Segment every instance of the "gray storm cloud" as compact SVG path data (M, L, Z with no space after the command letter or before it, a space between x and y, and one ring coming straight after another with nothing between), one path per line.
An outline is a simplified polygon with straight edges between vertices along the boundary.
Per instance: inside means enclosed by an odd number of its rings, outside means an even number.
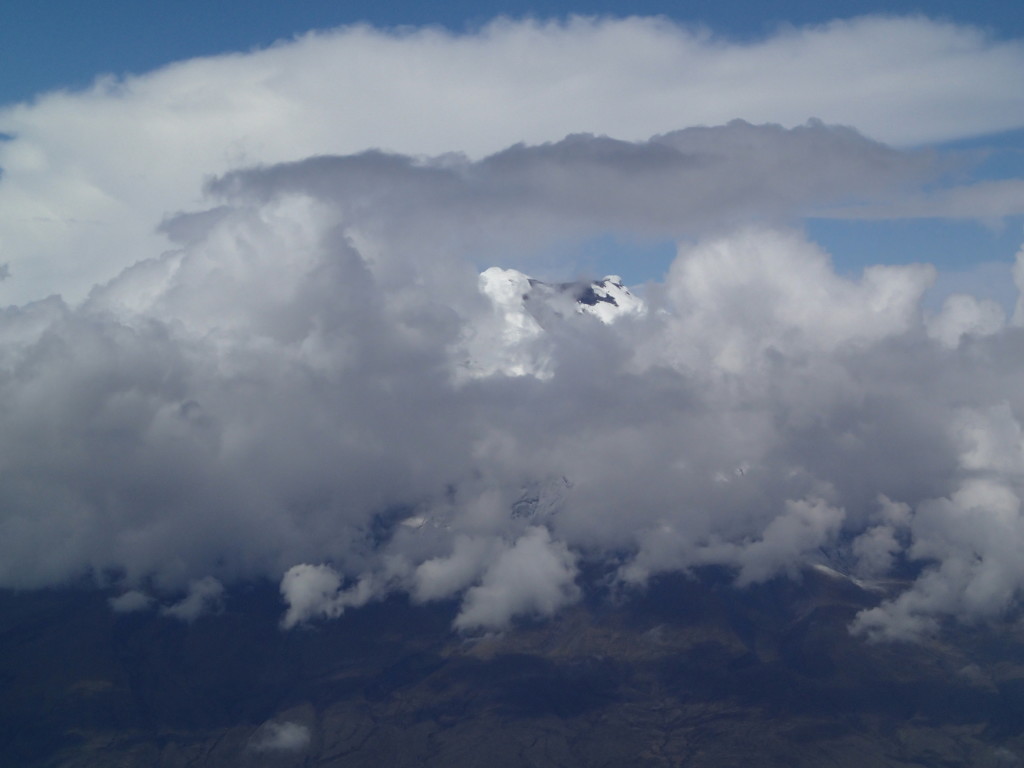
M790 220L797 211L804 213L841 208L857 201L882 199L938 178L943 168L929 152L899 152L847 128L824 126L819 120L791 129L736 120L723 127L683 129L634 143L585 133L538 146L517 145L475 162L459 154L426 160L374 151L343 157L321 157L265 168L237 171L208 183L206 190L215 197L260 204L292 191L332 203L363 237L387 241L393 251L458 249L465 255L486 249L487 255L521 261L541 244L604 230L637 232L652 236L689 237L741 226ZM172 238L187 224L171 222L164 228Z
M733 568L739 587L789 573L838 551L862 578L882 577L898 562L916 563L921 574L901 595L858 617L855 629L871 637L916 637L947 615L976 619L1006 610L1024 585L1022 517L1024 328L971 297L953 298L939 314L922 310L921 297L936 275L929 265L873 266L857 279L837 275L827 254L785 223L821 205L875 200L930 178L930 160L868 141L853 131L814 123L794 129L734 123L630 142L580 135L537 146L519 145L476 161L454 155L428 159L374 152L249 169L210 182L211 208L164 221L176 249L133 265L74 308L55 298L3 310L0 327L0 586L41 587L87 576L124 591L114 610L143 610L158 593L166 613L189 621L226 599L222 587L253 576L281 579L285 628L332 617L398 591L420 602L457 598L456 629L498 630L519 615L549 615L580 598L583 562L607 562L620 584L641 586L658 573L714 564ZM614 318L576 311L553 292L523 298L523 274L479 270L478 263L522 249L520 266L552 241L613 230L680 237L679 254L662 281L644 286L643 301Z

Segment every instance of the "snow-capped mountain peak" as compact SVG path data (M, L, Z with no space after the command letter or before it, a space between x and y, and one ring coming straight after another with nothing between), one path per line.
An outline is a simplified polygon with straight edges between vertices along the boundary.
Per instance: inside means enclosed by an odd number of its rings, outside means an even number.
M611 275L598 280L550 283L532 278L518 270L491 267L480 274L479 290L491 302L492 314L475 325L463 340L466 354L459 378L481 378L499 373L512 376L532 375L541 378L549 378L552 372L550 360L542 340L552 325L561 322L574 315L592 315L605 324L610 324L628 315L639 315L646 311L645 303L629 291L619 276Z

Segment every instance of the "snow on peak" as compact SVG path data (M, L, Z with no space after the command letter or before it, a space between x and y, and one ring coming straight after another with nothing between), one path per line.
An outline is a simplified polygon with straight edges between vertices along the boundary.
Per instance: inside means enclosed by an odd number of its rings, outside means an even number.
M619 275L609 275L599 280L550 283L528 278L529 289L521 298L532 303L532 312L540 313L542 304L548 312L553 311L557 317L569 312L593 315L608 325L626 314L641 314L645 309L644 303L624 286Z
M546 329L572 315L592 315L607 325L626 315L639 315L645 311L645 303L623 286L620 276L612 275L593 282L580 281L560 283L549 283L534 279L517 270L492 267L479 274L479 290L490 302L492 310L489 317L483 318L462 340L465 350L464 360L459 372L459 378L481 378L499 373L511 376L531 375L544 380L552 375L550 356L543 342Z
M639 315L645 311L645 305L643 301L631 293L618 275L611 275L587 285L577 297L578 306L577 311L593 314L603 322L610 323L627 314Z

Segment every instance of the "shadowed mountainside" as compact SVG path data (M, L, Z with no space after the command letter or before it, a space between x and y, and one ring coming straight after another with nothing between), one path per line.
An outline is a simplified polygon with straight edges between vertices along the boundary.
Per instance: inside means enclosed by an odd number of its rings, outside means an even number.
M1024 752L1024 633L1015 626L951 628L939 639L920 645L871 645L850 635L846 626L858 609L877 603L879 595L817 569L744 590L732 588L726 573L709 569L694 577L659 578L647 591L615 599L607 594L588 594L583 603L546 622L521 622L504 634L468 639L450 632L455 605L413 606L400 597L350 612L339 620L285 633L277 627L282 607L271 585L232 591L224 612L186 624L152 612L118 615L111 613L101 592L72 590L0 594L0 766L538 766L1015 766Z

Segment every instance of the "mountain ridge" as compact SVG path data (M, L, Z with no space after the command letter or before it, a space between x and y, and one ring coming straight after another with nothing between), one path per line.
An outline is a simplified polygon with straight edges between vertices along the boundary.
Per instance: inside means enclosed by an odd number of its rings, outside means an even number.
M278 628L279 602L271 584L231 589L223 612L186 623L154 613L112 615L99 592L4 593L1 640L6 752L0 765L41 766L410 766L509 765L553 766L672 765L1011 766L1024 743L1024 637L1020 631L949 628L945 636L920 645L868 643L846 629L855 612L878 602L880 595L816 569L742 589L734 588L728 569L710 568L654 578L648 588L618 595L599 587L588 589L581 602L548 619L520 619L504 632L468 636L451 631L454 601L416 607L399 594L329 621L286 632Z

